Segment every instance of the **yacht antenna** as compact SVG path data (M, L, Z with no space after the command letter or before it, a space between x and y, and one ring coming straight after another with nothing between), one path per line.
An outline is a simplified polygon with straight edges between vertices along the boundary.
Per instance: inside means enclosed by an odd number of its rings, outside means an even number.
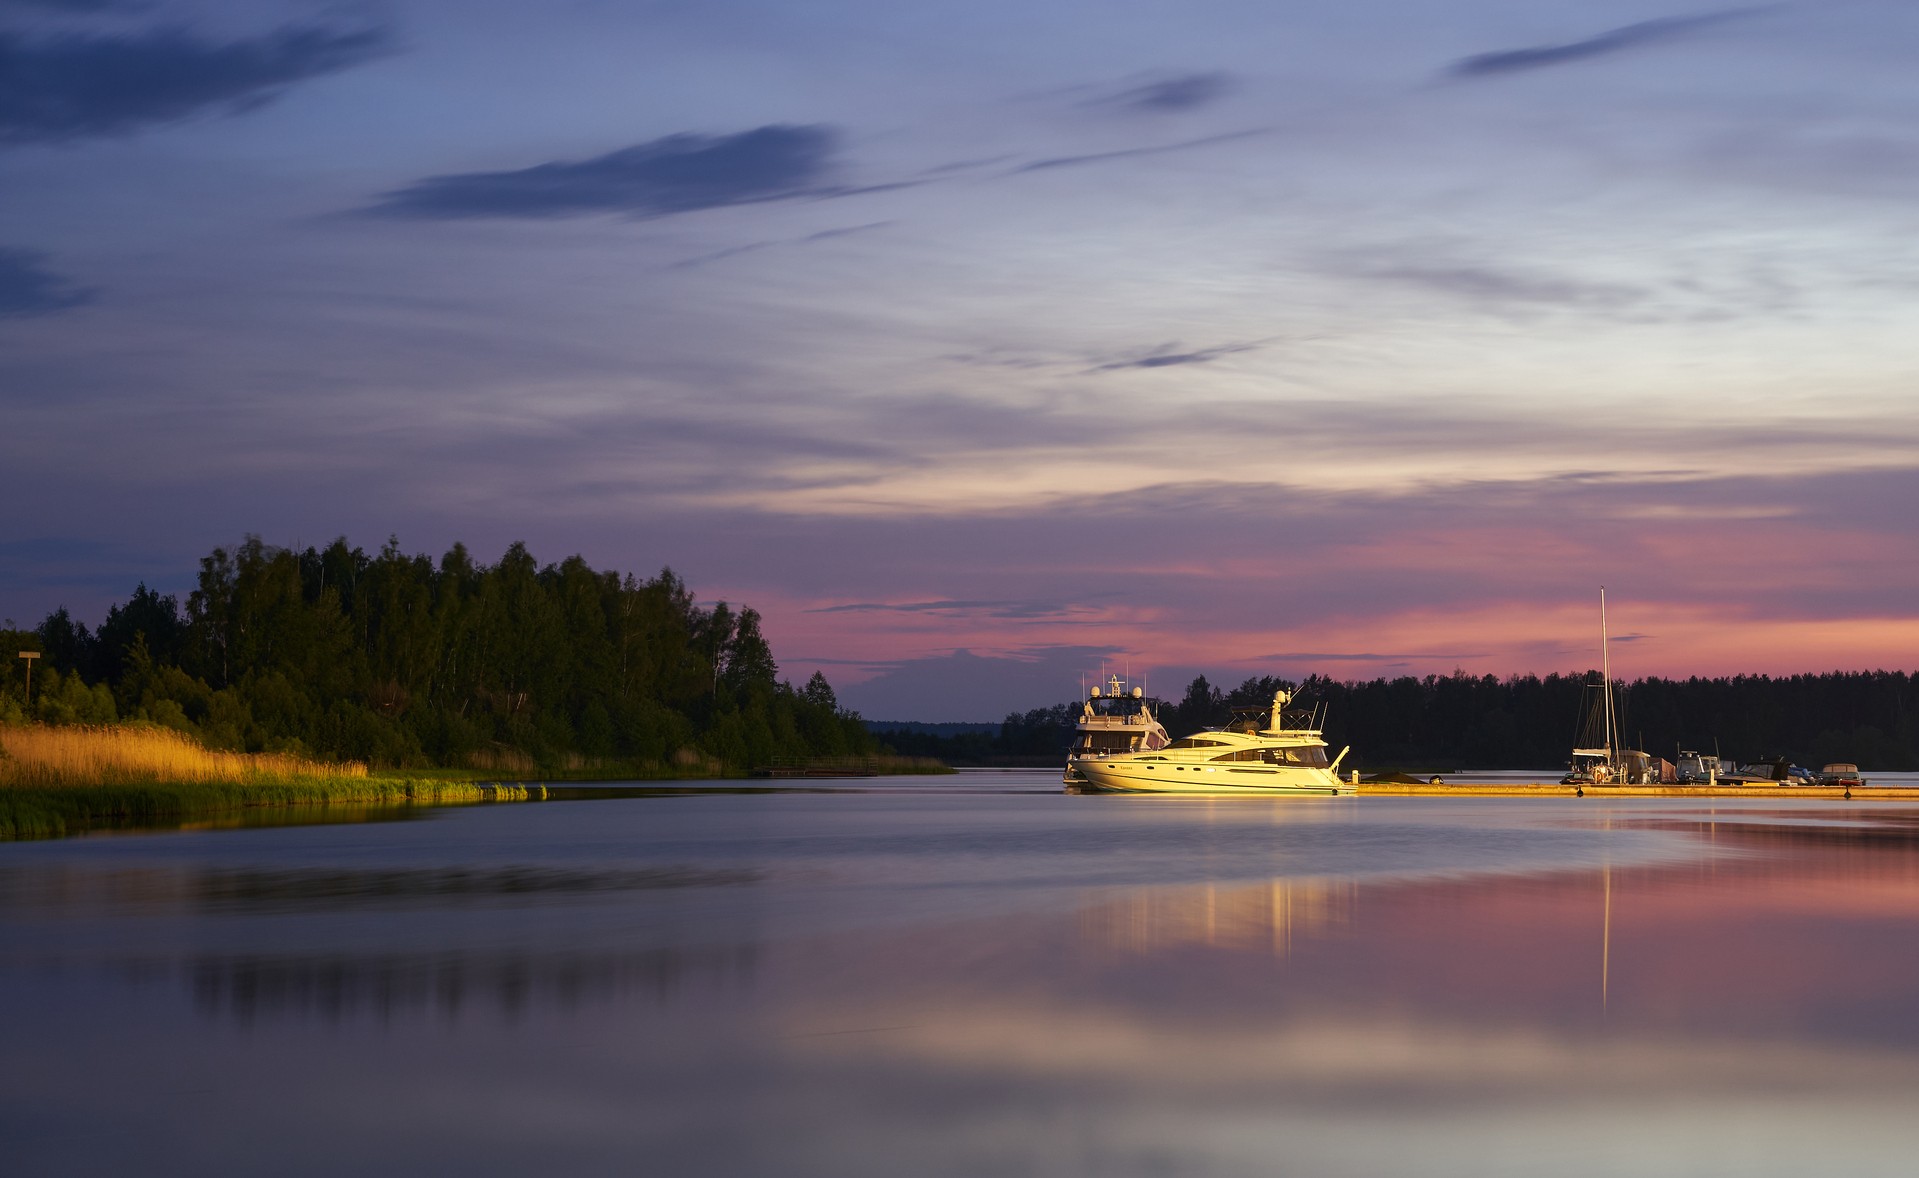
M1602 672L1604 679L1604 704L1606 728L1606 761L1609 768L1616 764L1615 716L1613 702L1613 692L1609 666L1609 655L1605 597L1605 588L1602 584L1600 591L1602 643Z

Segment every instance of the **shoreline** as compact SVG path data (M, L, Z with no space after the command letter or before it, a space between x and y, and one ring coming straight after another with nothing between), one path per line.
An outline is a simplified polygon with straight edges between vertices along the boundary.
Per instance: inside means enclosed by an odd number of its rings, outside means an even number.
M544 784L391 777L299 780L254 784L230 782L158 782L88 785L0 785L0 842L55 839L96 832L170 828L182 824L251 812L367 808L395 809L543 800L549 795Z
M1671 797L1804 798L1830 800L1919 800L1919 786L1864 786L1848 788L1833 786L1635 785L1580 786L1555 783L1465 783L1360 783L1357 796L1518 796Z
M231 782L159 782L83 785L0 785L0 842L37 841L100 833L182 829L234 819L288 817L304 812L326 822L325 812L381 811L400 816L413 809L572 799L579 796L566 786L590 786L590 780L509 781L438 778L411 774L360 778L296 780L250 784ZM1357 797L1718 798L1757 800L1919 801L1919 785L1844 788L1800 786L1579 786L1548 783L1360 783ZM731 777L603 778L602 783L738 780Z

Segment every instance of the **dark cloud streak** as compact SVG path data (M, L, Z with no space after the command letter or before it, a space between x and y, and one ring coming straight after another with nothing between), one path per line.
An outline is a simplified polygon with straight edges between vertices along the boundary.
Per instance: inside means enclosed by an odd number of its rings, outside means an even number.
M691 269L741 255L779 247L813 244L868 232L892 226L897 223L891 220L824 230L796 238L752 242L707 253L672 263L667 269Z
M1007 174L1014 175L1053 169L1101 163L1121 159L1143 157L1178 152L1260 136L1270 133L1265 129L1261 128L1228 133L1170 144L1050 158L1030 162L1013 169Z
M1769 11L1773 5L1733 9L1694 16L1656 19L1623 26L1587 39L1568 43L1478 54L1458 60L1447 71L1449 75L1464 78L1494 76L1570 63L1676 40L1693 33Z
M75 13L92 13L136 10L144 6L136 0L0 0L0 10L17 9Z
M175 28L125 35L60 34L38 38L0 31L0 143L58 143L128 134L218 111L237 114L269 102L295 82L343 70L391 51L390 35L382 28L287 27L261 38L215 43Z
M1231 90L1231 79L1221 71L1185 75L1131 87L1105 98L1096 100L1091 105L1117 107L1132 112L1155 113L1179 112L1196 109L1216 102Z
M1265 341L1224 345L1212 348L1181 352L1170 350L1177 345L1164 345L1145 356L1101 363L1087 371L1095 373L1135 369L1148 369L1209 363L1227 355L1257 350Z
M836 135L824 126L770 125L731 135L677 134L581 161L558 161L510 171L463 173L430 177L383 195L367 212L385 216L426 219L505 218L551 218L606 213L653 217L710 208L813 196L848 195L861 190L832 188L827 182Z
M811 609L805 612L825 614L856 613L888 613L931 614L943 616L974 616L1013 620L1038 620L1057 621L1067 615L1086 612L1090 607L1083 604L1055 601L989 600L933 600L896 603L850 603Z
M1472 265L1407 265L1373 270L1367 276L1454 295L1475 303L1524 303L1596 308L1621 308L1645 300L1647 292L1626 285L1585 282L1517 274Z
M45 315L81 306L94 301L94 291L73 286L43 266L44 256L32 251L0 248L0 317Z

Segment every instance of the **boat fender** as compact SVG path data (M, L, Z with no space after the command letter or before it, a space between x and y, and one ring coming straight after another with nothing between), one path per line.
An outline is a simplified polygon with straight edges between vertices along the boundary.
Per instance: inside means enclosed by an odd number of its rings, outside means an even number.
M1576 787L1575 796L1583 798L1584 792L1582 787Z

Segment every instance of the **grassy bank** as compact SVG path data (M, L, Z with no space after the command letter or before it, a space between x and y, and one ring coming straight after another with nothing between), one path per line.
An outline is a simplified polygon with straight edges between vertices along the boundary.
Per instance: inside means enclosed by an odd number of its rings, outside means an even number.
M166 826L208 816L262 807L390 807L414 804L444 805L543 798L543 786L427 781L371 777L351 781L329 780L241 784L227 782L155 783L90 786L0 786L0 840L57 838L94 830Z
M365 764L327 762L285 753L244 754L206 749L181 732L149 725L76 726L0 725L0 840L61 837L93 830L167 826L207 817L259 809L304 807L387 808L414 805L447 805L545 798L544 782L691 780L747 777L748 770L687 752L668 762L627 763L571 757L561 766L542 766L515 750L504 750L465 768L370 772ZM881 756L860 758L815 758L801 763L821 774L951 773L950 767L929 758Z
M268 753L250 754L209 750L182 733L153 725L33 725L0 725L0 786L58 788L169 783L260 785L294 782L354 782L368 779L367 766L355 762L331 763L289 754Z
M364 764L324 762L287 754L246 754L207 750L180 733L152 726L27 726L0 726L0 839L60 837L90 830L171 824L198 817L259 807L386 806L521 800L544 795L539 786L507 785L409 775L371 775Z

